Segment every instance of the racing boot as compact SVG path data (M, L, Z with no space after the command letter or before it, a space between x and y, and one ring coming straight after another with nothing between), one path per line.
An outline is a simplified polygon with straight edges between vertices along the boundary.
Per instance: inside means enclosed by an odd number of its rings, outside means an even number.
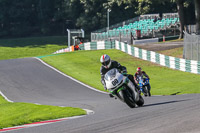
M109 94L110 98L113 98L114 97L111 93Z

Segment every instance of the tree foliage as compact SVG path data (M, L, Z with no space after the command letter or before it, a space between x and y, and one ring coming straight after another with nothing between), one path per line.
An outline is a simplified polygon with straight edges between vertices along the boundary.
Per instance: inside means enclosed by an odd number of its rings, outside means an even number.
M196 22L197 34L200 34L200 1L199 0L195 0L195 8Z
M123 2L127 4L133 5L133 3L137 3L136 11L135 13L139 15L142 14L157 13L161 13L159 14L165 13L178 12L180 19L180 37L178 38L183 38L183 36L184 26L189 23L189 24L193 23L189 20L193 20L194 22L194 19L192 19L194 13L193 12L192 8L187 8L192 6L190 5L193 5L193 0L156 0L126 0L122 2L121 2L118 0L111 0L111 2L117 2L119 5L123 3ZM196 14L199 14L200 12L198 12L200 9L199 7L196 7ZM199 2L200 4L199 0L195 0L196 3L195 3L197 6ZM187 15L188 17L186 18L185 16ZM195 17L198 18L199 18L199 16ZM199 23L198 19L197 20Z
M0 37L11 37L33 36L44 35L53 35L66 34L66 28L72 29L76 28L80 28L84 29L87 33L107 26L107 8L111 9L110 16L110 23L111 25L137 16L142 14L157 13L164 13L177 12L180 5L183 5L183 14L188 14L186 18L180 19L183 24L191 23L186 20L193 20L188 16L193 16L189 14L194 14L194 8L191 8L191 6L196 7L196 19L199 25L199 4L199 0L150 0L91 0L0 0ZM194 1L195 1L196 6L194 6ZM188 11L185 13L185 9Z

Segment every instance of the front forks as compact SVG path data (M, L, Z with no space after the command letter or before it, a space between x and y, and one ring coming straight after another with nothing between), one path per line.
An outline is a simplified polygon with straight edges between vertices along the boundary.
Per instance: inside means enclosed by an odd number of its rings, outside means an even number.
M137 89L136 91L136 88L132 82L130 82L130 79L127 85L131 90L134 97L134 99L136 102L139 101L139 93Z

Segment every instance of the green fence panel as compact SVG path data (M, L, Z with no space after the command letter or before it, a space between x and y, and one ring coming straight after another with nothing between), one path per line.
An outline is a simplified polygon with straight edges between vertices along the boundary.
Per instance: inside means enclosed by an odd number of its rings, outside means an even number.
M150 61L151 61L151 52L149 51L147 51L147 60Z
M111 49L115 49L115 41L111 41L110 44L111 42Z
M84 43L80 45L79 44L79 48L82 50L85 50L85 46L84 48L85 43Z
M132 56L135 56L135 48L133 47L131 47L131 52Z
M121 42L119 42L119 49L122 50L121 46Z
M185 67L186 71L187 72L191 72L191 61L190 60L186 60L185 64L186 68Z
M198 74L200 74L200 62L199 60L197 66Z
M180 59L179 58L175 58L175 69L181 70L180 69Z
M126 44L125 43L124 48L126 53L128 53L128 45Z
M97 42L91 42L90 45L91 50L96 50L97 48Z
M143 56L142 55L142 49L139 48L139 57L141 60Z
M105 49L111 49L111 42L109 41L105 41Z
M156 53L155 58L156 56L156 63L160 64L160 54Z
M170 63L169 56L165 56L165 65L168 67L170 67Z

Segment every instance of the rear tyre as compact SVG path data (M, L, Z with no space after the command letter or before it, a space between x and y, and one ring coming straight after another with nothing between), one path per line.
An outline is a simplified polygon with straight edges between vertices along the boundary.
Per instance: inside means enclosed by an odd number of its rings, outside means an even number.
M148 93L149 97L151 96L150 90Z
M147 86L143 86L143 93L146 98L148 95L148 91Z
M147 93L149 97L151 96L150 89L150 85L145 86L147 87L148 93Z
M139 96L139 100L136 104L140 107L143 106L144 102L144 100L142 96L140 94Z

